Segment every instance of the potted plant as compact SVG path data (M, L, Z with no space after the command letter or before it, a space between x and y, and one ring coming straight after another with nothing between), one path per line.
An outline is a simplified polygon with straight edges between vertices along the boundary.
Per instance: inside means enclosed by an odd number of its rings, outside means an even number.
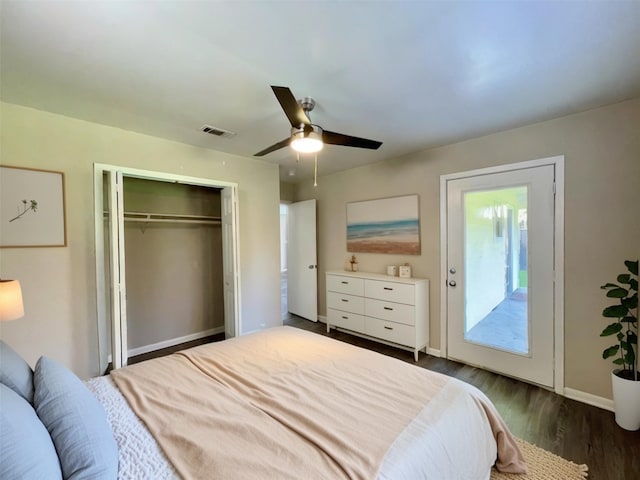
M628 272L618 275L616 283L607 283L600 288L607 290L606 297L619 300L616 304L606 307L602 313L603 317L616 320L602 331L601 336L608 336L615 335L617 340L616 344L605 349L602 355L604 359L613 357L613 363L618 367L612 373L612 382L616 423L623 428L629 430L636 430L640 428L640 373L638 369L638 357L637 353L638 339L638 260L632 261L628 260L624 262Z

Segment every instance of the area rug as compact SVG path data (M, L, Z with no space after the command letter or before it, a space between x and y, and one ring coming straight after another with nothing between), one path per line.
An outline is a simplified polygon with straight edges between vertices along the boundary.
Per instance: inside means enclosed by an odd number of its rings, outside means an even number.
M528 467L528 473L523 475L501 473L492 468L490 479L493 480L584 480L588 475L587 471L588 469L587 465L579 465L554 454L527 442L521 439L516 439L527 463Z

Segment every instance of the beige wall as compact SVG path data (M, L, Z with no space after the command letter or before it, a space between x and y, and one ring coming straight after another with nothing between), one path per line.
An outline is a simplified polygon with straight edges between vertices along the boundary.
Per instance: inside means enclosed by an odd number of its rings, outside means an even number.
M293 184L282 182L280 182L280 200L283 202L294 202L296 186Z
M385 265L409 262L413 267L414 276L431 278L431 347L440 348L440 280L439 177L444 174L559 155L565 155L565 386L611 399L610 374L612 364L601 359L601 352L611 341L598 337L605 323L600 314L607 301L598 286L613 279L624 270L623 259L639 258L640 252L640 98L594 110L425 151L405 157L320 178L316 189L308 181L298 185L295 201L317 198L318 216L319 314L326 314L324 271L342 267L348 256L346 249L345 202L414 193L420 196L422 254L418 256L359 254L360 270L383 273Z
M22 284L26 314L22 319L0 325L0 337L11 345L33 365L40 355L47 355L70 367L83 378L98 374L98 350L95 281L93 190L93 163L103 163L239 183L239 206L241 306L242 332L280 325L279 260L279 183L277 166L269 163L195 147L6 103L0 103L0 160L2 164L63 171L65 175L68 248L24 248L0 250L0 275L4 278L18 278Z

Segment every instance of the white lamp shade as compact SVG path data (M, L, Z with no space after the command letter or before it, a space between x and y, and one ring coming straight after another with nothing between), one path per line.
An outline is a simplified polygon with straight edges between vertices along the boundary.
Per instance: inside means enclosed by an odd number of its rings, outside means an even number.
M24 310L21 289L19 281L15 280L0 280L0 321L8 321L17 319L24 316Z
M291 140L290 144L293 149L301 153L315 153L319 151L323 148L322 129L316 125L310 125L310 126L298 128L292 128L291 133Z
M291 145L293 149L301 153L313 153L317 152L321 150L323 146L323 141L317 138L307 137L303 137L301 138L296 138L292 140Z

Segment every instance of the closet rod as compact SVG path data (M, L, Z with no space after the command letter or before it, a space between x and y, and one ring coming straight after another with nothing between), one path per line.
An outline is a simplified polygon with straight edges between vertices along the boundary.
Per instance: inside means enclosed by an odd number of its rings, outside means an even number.
M189 219L167 218L149 218L135 217L131 218L125 217L123 221L128 222L151 223L178 223L201 224L220 224L222 220L216 219L205 220Z
M124 220L128 222L138 222L149 223L151 222L180 223L221 224L221 218L219 217L200 215L174 214L153 213L147 212L130 212L124 211ZM108 217L108 211L104 212L105 217Z

